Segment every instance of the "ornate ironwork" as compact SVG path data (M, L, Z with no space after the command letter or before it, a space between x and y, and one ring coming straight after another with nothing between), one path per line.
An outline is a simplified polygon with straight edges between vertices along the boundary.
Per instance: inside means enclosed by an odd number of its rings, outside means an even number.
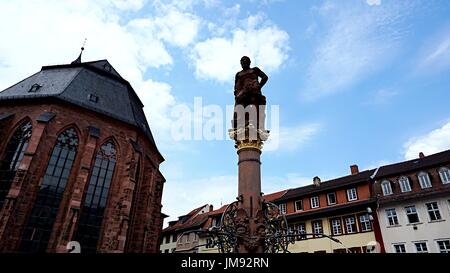
M277 205L269 202L263 202L264 216L264 222L266 230L265 241L265 253L284 253L288 252L288 246L291 241L287 236L289 233L288 223L285 216Z
M263 215L264 233L260 234L264 237L250 238L244 238L246 233L239 232L238 213L239 209L238 208L239 201L235 201L228 206L222 215L220 225L219 227L214 227L206 232L210 237L207 247L210 248L217 247L220 253L237 253L237 243L238 239L246 240L257 239L264 239L265 244L264 249L264 253L284 253L288 252L288 244L294 242L288 234L288 224L284 214L281 211L277 205L269 202L264 202L263 205L264 214Z

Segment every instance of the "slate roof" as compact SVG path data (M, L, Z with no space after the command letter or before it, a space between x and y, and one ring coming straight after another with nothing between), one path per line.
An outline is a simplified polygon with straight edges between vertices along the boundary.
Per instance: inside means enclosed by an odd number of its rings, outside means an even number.
M152 143L155 144L155 142L143 110L143 105L128 81L122 78L119 73L115 70L107 60L100 60L98 61L48 66L43 66L40 71L4 90L0 94L0 101L5 100L37 99L47 97L53 97L108 116L122 121L137 127L142 130ZM98 101L94 102L89 99L90 94L98 96ZM40 86L35 92L30 92L31 87L37 84Z
M384 177L417 170L450 163L450 149L445 151L441 152L420 158L415 159L398 163L387 165L380 167L378 171L375 176L375 179L379 179Z
M300 196L306 195L336 188L355 184L369 181L370 177L373 173L375 169L363 171L353 175L350 175L323 182L321 182L319 186L314 185L314 184L293 189L289 189L287 193L286 193L281 197L273 201L277 202L280 201L284 201L296 198Z

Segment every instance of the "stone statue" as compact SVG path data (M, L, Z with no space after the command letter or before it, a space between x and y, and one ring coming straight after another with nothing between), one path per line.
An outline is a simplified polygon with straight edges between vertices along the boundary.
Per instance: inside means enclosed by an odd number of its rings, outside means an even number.
M267 75L257 67L250 68L251 61L249 57L245 56L242 57L240 62L243 70L237 73L235 79L235 86L234 90L235 100L236 105L240 104L245 107L251 104L256 105L266 105L266 98L261 94L261 89L266 83L268 79ZM258 79L261 78L261 81Z
M233 128L237 129L239 122L245 119L245 121L242 125L251 123L264 131L266 97L262 95L261 88L265 85L268 80L268 76L261 70L257 67L250 68L251 61L249 57L243 56L240 61L243 70L236 74L234 91L235 99L235 110L233 124ZM248 106L256 106L257 122L249 120L249 118L241 116L238 112L236 106L241 105L245 108ZM260 77L262 81L258 81Z

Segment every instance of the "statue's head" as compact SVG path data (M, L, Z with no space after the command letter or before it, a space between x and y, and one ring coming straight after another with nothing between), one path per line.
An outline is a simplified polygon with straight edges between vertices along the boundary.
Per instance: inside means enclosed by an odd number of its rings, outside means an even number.
M245 69L250 67L251 61L249 57L245 56L243 56L240 61L242 68Z

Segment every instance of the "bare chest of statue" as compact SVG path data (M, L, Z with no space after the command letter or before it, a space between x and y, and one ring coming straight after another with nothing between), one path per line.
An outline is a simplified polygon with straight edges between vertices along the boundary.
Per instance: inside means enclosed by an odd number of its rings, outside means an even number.
M237 74L237 78L235 88L236 95L241 95L245 93L254 93L259 94L261 93L261 89L260 84L258 80L258 74L256 70L252 68L245 70L241 71Z

